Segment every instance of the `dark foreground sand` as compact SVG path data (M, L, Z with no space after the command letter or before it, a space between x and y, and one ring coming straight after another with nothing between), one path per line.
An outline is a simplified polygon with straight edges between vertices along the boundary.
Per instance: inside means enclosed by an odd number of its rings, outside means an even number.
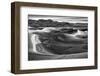
M88 57L88 53L87 52L83 52L83 53L70 54L62 55L42 55L33 53L29 53L29 58L28 56L29 59L27 60L49 60L62 59L74 59L87 58Z

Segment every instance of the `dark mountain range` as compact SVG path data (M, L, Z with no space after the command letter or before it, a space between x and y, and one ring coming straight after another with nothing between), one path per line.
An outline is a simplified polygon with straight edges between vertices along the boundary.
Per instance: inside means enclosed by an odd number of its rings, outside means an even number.
M80 29L86 29L86 31L88 27L88 23L76 23L62 22L54 21L50 19L46 20L42 19L37 20L33 20L29 19L28 22L28 26L32 27L30 28L36 27L34 28L45 27L70 27L78 29L82 30Z
M73 26L73 25L67 22L62 22L54 21L50 19L47 20L41 19L37 20L28 20L28 25L31 27L64 27L69 26L69 27Z

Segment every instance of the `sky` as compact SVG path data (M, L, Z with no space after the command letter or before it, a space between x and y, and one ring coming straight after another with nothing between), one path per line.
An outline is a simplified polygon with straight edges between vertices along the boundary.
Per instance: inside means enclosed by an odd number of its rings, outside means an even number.
M53 16L49 15L28 15L28 19L37 20L42 19L46 20L51 19L55 21L61 22L65 22L76 23L88 23L88 17L80 17L76 16L78 17L74 16L55 16L51 15Z

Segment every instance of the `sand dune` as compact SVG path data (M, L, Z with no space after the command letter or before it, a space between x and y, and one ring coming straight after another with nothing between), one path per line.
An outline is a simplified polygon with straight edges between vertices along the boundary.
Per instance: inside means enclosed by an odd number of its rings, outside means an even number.
M54 32L53 34L52 31L53 30L60 30L59 28L57 29L53 27L47 27L41 30L29 30L29 34L31 34L31 40L33 48L33 51L32 52L37 54L48 55L63 54L68 54L72 53L70 54L74 53L87 52L87 48L84 49L83 47L87 47L87 38L83 38L87 36L87 32L85 31L76 30L78 31L76 32L71 34L65 33L61 33L63 34L56 33L56 36ZM44 41L41 41L39 37L41 36L42 39L45 38ZM33 34L35 33L41 33L39 34ZM41 48L39 45L41 44L42 45ZM56 40L55 38L56 37ZM40 51L39 49L40 48Z

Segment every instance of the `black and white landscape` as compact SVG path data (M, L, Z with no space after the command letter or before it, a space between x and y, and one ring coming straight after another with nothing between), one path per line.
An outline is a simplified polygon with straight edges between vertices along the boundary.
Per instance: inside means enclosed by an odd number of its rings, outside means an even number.
M28 18L28 60L47 60L64 59L73 59L88 58L88 17L82 17L66 16L55 16L39 15L29 15Z

